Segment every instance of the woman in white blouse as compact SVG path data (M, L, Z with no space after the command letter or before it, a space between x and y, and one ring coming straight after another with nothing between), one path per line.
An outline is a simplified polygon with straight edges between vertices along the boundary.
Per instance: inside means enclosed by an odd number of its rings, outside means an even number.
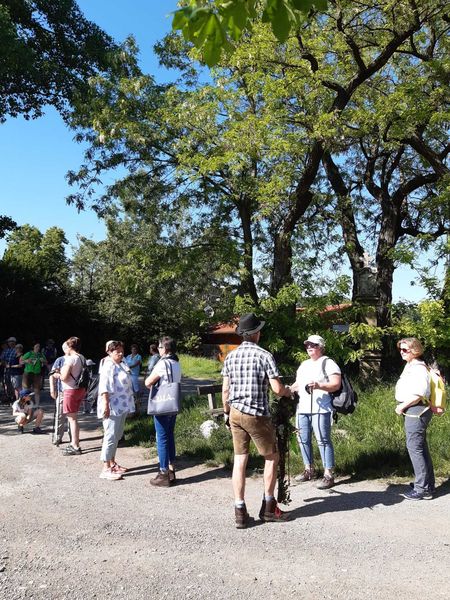
M402 495L409 500L431 499L435 489L435 481L433 465L426 438L426 431L432 417L432 412L428 402L430 395L430 379L427 367L423 359L423 347L418 339L412 337L402 339L397 343L402 359L407 363L396 385L395 396L397 403L395 410L398 415L403 415L406 435L406 445L412 464L416 480L411 485L412 489Z
M130 412L134 412L135 408L132 382L130 369L123 359L124 355L124 347L121 341L108 341L106 347L107 357L101 361L99 383L99 398L97 406L97 413L99 418L103 419L104 435L100 459L104 462L104 467L99 477L110 480L122 479L122 474L128 470L118 464L115 457L118 443L123 434L126 418Z

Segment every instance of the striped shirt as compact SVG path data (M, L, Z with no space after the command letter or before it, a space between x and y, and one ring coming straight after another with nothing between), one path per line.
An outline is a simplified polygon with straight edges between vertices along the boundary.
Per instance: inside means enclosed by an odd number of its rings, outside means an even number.
M223 377L229 378L229 402L232 407L245 414L256 416L269 416L268 392L269 380L279 377L279 373L272 355L253 342L244 341L239 347L228 354L225 360L222 372Z

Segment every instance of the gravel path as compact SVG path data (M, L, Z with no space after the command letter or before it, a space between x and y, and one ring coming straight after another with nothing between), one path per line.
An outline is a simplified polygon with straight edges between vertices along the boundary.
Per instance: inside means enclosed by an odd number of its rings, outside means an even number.
M150 461L142 448L118 448L118 459L131 470L121 482L99 480L101 433L92 415L83 416L82 456L64 457L46 435L18 434L7 407L0 408L0 596L1 600L30 599L60 600L181 598L186 599L245 599L300 598L304 600L337 599L448 599L450 586L450 483L442 483L434 501L406 502L398 495L406 486L381 480L357 482L343 479L330 491L319 491L309 482L291 488L291 522L262 524L257 519L248 530L235 530L230 475L222 469L180 462L178 486L167 489L154 489L148 482L156 471L155 461ZM257 476L248 478L247 503L251 516L258 516L263 481ZM50 427L50 413L44 424Z

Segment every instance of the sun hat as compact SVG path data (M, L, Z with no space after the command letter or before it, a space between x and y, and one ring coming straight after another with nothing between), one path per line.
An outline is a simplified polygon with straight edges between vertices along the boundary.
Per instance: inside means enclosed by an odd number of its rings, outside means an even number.
M248 334L252 334L256 333L262 329L265 325L265 321L261 321L254 313L248 313L241 316L235 332L239 335Z
M34 396L34 392L33 392L29 389L23 389L25 390L21 390L19 394L19 398L23 398L29 396Z
M7 341L8 342L17 342L17 341L15 337L12 336L8 338Z
M322 347L325 347L325 341L321 336L317 335L309 335L307 339L305 341L304 339L304 344L309 343L317 344Z

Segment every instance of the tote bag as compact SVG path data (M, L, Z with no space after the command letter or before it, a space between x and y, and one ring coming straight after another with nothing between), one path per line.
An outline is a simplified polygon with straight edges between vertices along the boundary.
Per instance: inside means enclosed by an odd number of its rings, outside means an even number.
M158 386L159 387L153 386L149 394L147 412L148 415L158 416L163 415L176 415L180 411L181 405L181 384L173 381L172 367L169 361L163 359L165 364L167 379L168 383L163 383Z

